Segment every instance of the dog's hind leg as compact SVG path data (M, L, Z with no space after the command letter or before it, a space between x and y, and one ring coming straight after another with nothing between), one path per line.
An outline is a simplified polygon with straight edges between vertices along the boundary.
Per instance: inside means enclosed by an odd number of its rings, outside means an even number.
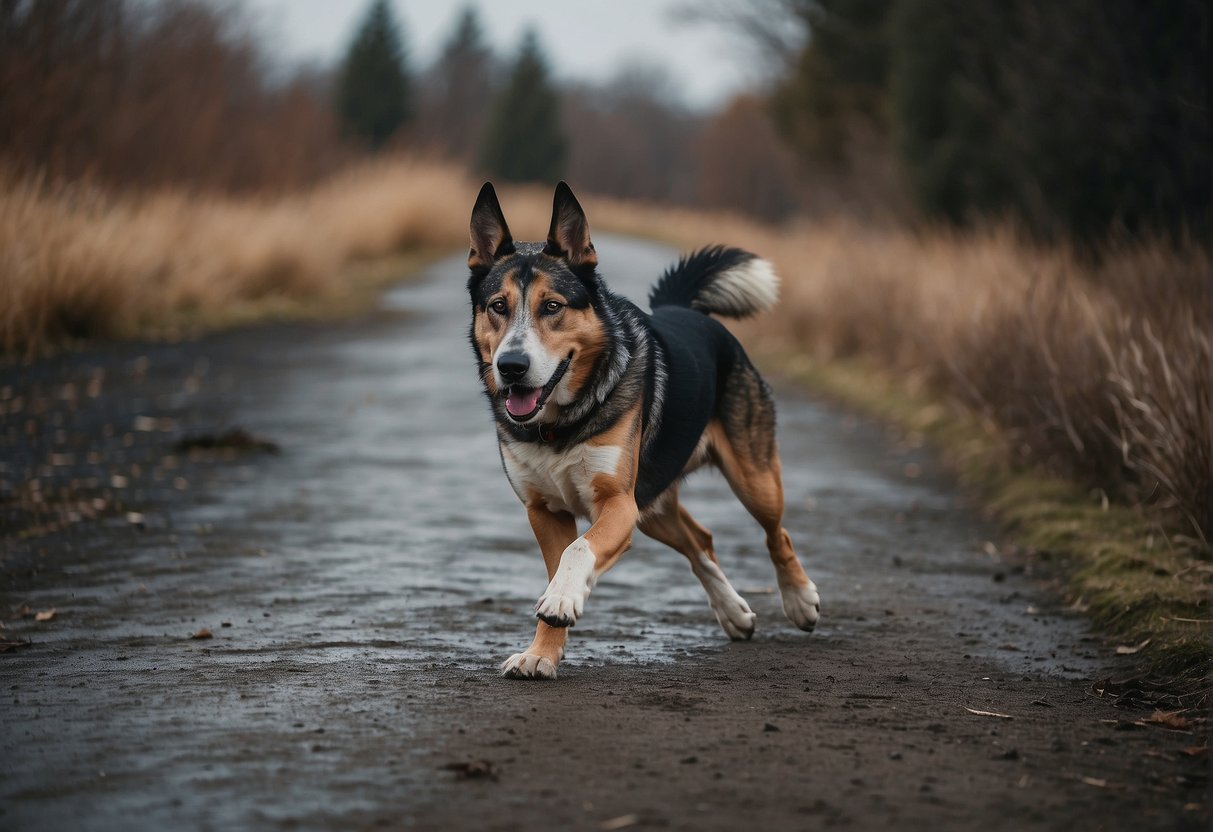
M669 546L688 558L693 572L702 584L721 627L730 638L736 640L748 639L753 635L756 617L743 597L738 594L724 574L714 552L711 532L699 525L679 502L676 488L672 488L657 504L657 510L641 519L639 527L645 534Z
M534 640L523 652L513 655L501 665L502 674L508 678L529 679L555 679L556 667L563 657L568 628L553 627L543 621L538 621ZM572 515L566 512L551 512L544 505L534 504L527 507L528 516L545 561L549 582L558 568L562 552L577 536L576 522Z
M775 569L784 611L789 620L802 630L813 631L820 615L820 600L816 587L806 574L795 552L789 535L782 525L784 502L780 460L775 446L773 406L763 390L757 410L769 409L769 423L756 432L752 423L768 421L764 414L747 414L745 429L740 418L732 429L724 422L715 420L709 424L708 433L714 461L721 470L734 493L766 533L766 544Z

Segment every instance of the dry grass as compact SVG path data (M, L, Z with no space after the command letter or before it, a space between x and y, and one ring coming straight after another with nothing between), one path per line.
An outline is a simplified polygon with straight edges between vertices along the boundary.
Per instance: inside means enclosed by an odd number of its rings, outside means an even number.
M404 250L462 245L472 186L456 171L412 161L396 161L356 169L292 198L262 199L194 195L177 189L136 196L115 195L84 187L48 187L36 181L0 177L0 346L6 354L29 355L74 339L125 337L169 337L271 314L302 314L342 302L352 291L350 262Z
M778 312L746 328L747 340L763 349L804 353L821 362L857 357L896 375L911 389L925 389L974 413L1017 461L1078 481L1114 501L1148 506L1174 521L1171 528L1207 547L1213 516L1210 325L1213 321L1209 253L1196 245L1178 248L1158 243L1111 246L1096 261L1066 250L1032 247L1005 229L969 234L875 230L844 223L802 226L777 231L735 219L674 213L657 225L663 237L685 245L727 241L750 248L773 261L785 282ZM610 205L595 215L615 228L642 231L651 218L631 206Z

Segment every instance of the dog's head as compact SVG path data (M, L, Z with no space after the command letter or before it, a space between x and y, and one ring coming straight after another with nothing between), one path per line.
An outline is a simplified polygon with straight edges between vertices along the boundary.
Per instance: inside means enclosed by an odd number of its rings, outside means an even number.
M558 408L573 402L586 386L609 337L599 313L602 286L596 272L597 258L585 214L568 185L562 182L556 187L551 222L546 243L514 242L493 187L485 182L474 207L470 222L471 246L468 259L473 317L471 336L486 389L499 416L520 425L555 422Z

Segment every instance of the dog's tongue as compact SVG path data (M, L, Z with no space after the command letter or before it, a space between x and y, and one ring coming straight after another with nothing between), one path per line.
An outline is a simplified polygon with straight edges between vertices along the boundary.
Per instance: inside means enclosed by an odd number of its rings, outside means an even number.
M542 392L542 388L511 388L506 400L506 407L510 414L520 417L528 415L535 409Z

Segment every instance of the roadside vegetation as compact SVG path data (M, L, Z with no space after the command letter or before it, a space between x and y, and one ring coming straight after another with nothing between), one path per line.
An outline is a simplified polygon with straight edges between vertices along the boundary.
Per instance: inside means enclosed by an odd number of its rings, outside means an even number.
M1070 601L1084 610L1123 648L1132 648L1162 673L1201 683L1208 674L1213 563L1210 559L1213 458L1210 257L1200 246L1156 242L1108 244L1097 256L1031 243L1007 228L967 232L873 229L846 222L775 229L728 217L670 213L649 216L622 205L594 215L629 233L654 233L685 246L728 240L772 259L784 282L778 310L738 328L763 360L846 404L865 410L933 443L969 487L977 490L1027 550L1046 554L1065 568Z
M181 188L122 194L91 186L47 185L28 179L0 180L0 344L10 356L28 356L74 341L102 338L180 338L202 330L273 317L295 317L356 311L389 277L383 270L358 266L368 259L449 249L462 243L467 188L464 178L449 168L409 161L361 166L299 193L262 197L217 194L195 195Z

